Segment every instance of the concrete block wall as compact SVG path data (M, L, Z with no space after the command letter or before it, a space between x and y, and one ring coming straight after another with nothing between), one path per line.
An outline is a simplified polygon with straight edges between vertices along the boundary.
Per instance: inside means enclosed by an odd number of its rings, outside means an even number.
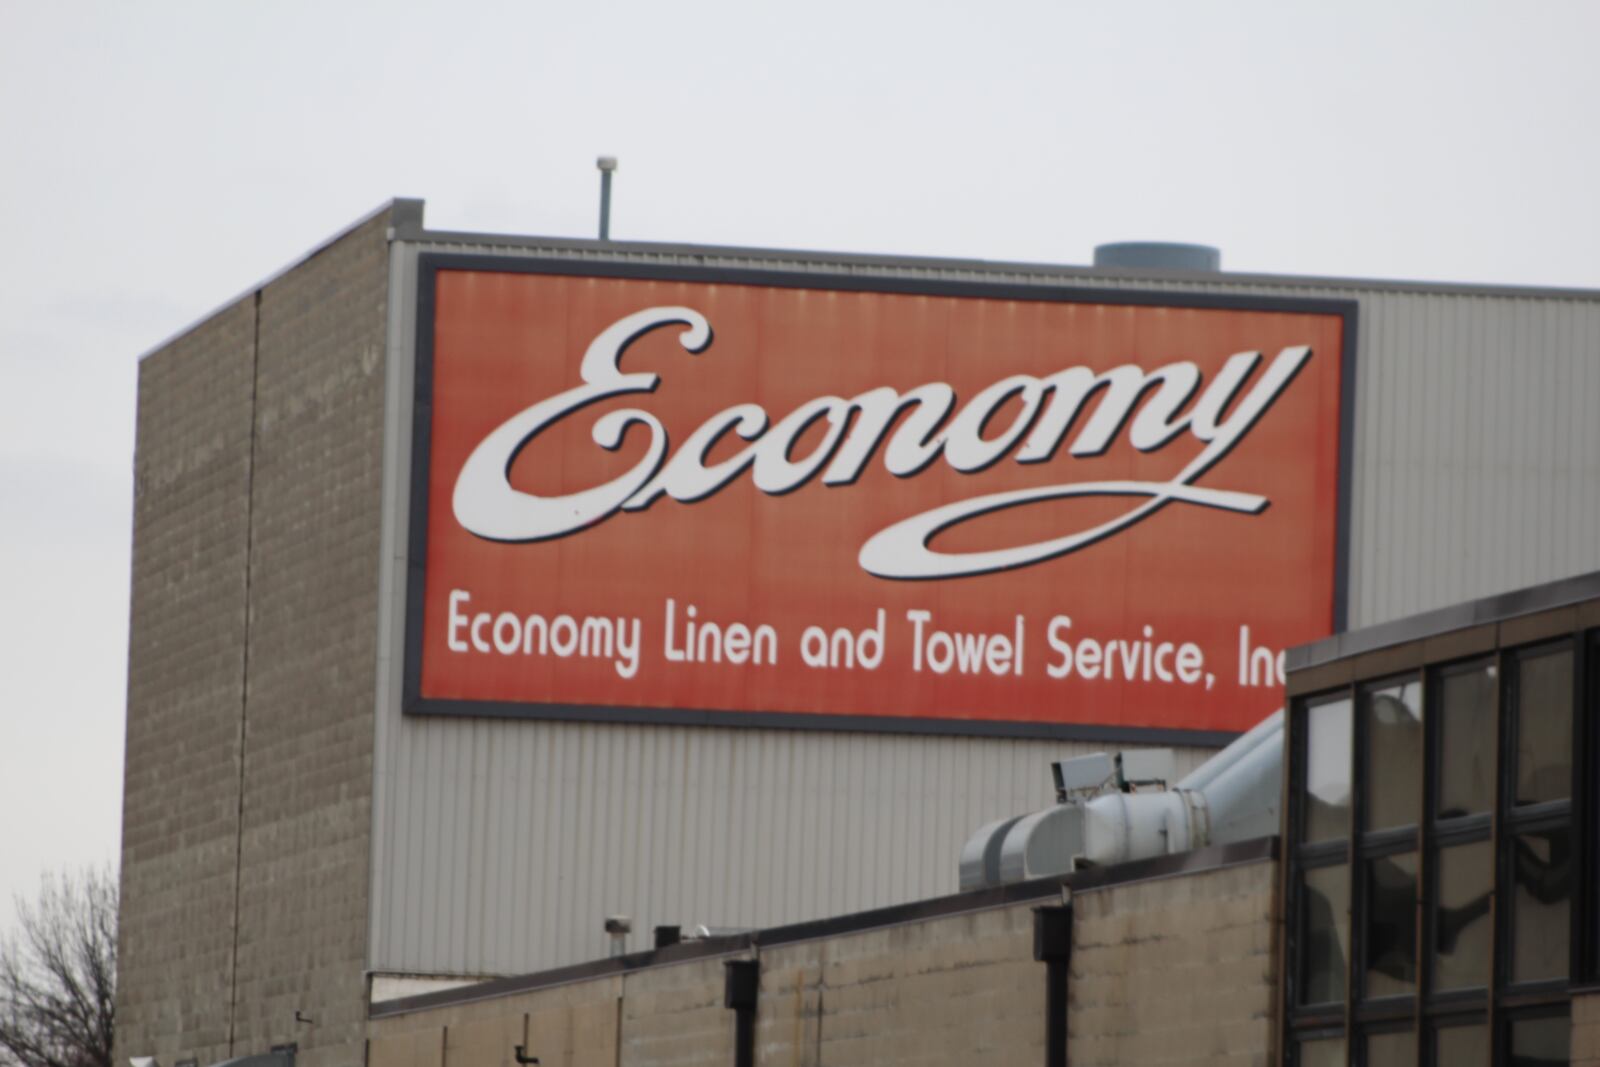
M621 1063L647 1064L651 1067L720 1067L734 1060L734 1013L724 1006L725 970L722 957L684 962L676 966L650 969L625 978L621 1003Z
M209 1062L227 1055L230 1033L238 820L240 726L246 609L245 591L256 301L247 296L144 360L139 369L128 695L122 840L116 1064L138 1055L158 1055L165 1064L188 1054Z
M379 525L389 216L384 211L143 360L140 375L120 942L117 1063L135 1054L210 1062L295 1041L306 1067L358 1067L363 1053ZM295 1023L297 1009L316 1023Z
M759 1064L849 1067L884 1064L1040 1063L1045 1031L1045 966L1032 958L1033 904L1016 904L762 950L762 983L756 1032Z
M876 1067L882 1065L1036 1064L1043 1062L1047 1019L1046 966L1033 958L1034 908L1055 898L1043 897L745 950L761 961L754 1058L763 1067ZM1074 944L1067 1004L1069 1061L1076 1066L1167 1064L1264 1067L1273 1062L1277 864L1264 859L1235 866L1082 890L1074 895ZM722 1006L725 955L656 964L535 989L375 1018L370 1025L367 1067L514 1067L505 1057L520 1032L545 1067L654 1067L733 1064L734 1013ZM452 1037L465 1025L492 1038Z
M1276 1062L1273 1042L1276 995L1277 864L1261 862L1169 878L1111 886L1075 894L1073 945L1069 992L1069 1055L1074 1067L1121 1067L1128 1064L1198 1067L1263 1067Z
M250 617L244 726L244 792L240 859L239 954L235 1050L263 1051L275 1044L297 1042L303 1067L360 1067L365 1025L365 980L376 669L376 630L383 444L384 372L388 275L387 216L379 215L263 289L261 293L251 514ZM315 1024L296 1023L297 1009Z
M541 1067L615 1067L618 1062L618 1024L623 996L624 977L608 975L501 997L377 1019L369 1025L367 1067L515 1067L513 1048L519 1043L541 1060ZM691 988L700 977L691 967L682 973Z
M1042 1057L1044 1033L1044 967L1032 959L1032 905L1020 904L763 949L756 1035L756 1062L771 1067L842 1067L889 1064L948 1065L1035 1063ZM734 1063L735 1014L723 1006L725 955L684 961L465 1004L376 1019L371 1024L367 1067L510 1067L511 1035L526 1031L528 1049L546 1067L709 1067ZM462 1026L497 1035L484 1045L453 1037Z

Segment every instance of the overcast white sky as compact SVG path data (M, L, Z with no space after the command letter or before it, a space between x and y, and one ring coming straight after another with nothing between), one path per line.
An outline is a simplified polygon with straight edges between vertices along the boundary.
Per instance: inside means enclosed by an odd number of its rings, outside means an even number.
M619 155L612 235L620 238L1084 263L1100 241L1156 238L1214 243L1235 270L1600 287L1600 2L1052 2L876 3L866 0L384 4L225 0L46 3L0 0L0 928L43 870L115 861L119 842L136 365L139 355L393 195L426 197L430 227L592 236L598 153Z

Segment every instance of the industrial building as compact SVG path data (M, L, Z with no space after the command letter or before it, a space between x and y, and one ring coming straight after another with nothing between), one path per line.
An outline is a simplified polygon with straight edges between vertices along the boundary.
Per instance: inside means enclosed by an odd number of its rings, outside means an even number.
M1053 267L428 231L420 201L395 201L144 357L140 370L117 1055L204 1064L286 1048L312 1067L381 1063L507 1063L516 1044L547 1062L726 1062L748 1028L768 1063L937 1062L908 1041L1010 1063L1050 1051L1044 980L1069 964L1074 1009L1104 1008L1100 1031L1080 1020L1074 1062L1154 1062L1211 1034L1207 1062L1375 1055L1374 1035L1418 1032L1429 1056L1451 1023L1496 1035L1505 1064L1541 1018L1580 1019L1586 954L1559 979L1506 970L1476 994L1364 971L1374 943L1306 917L1382 859L1425 880L1480 845L1517 876L1515 837L1536 852L1587 824L1577 795L1447 813L1429 798L1403 822L1304 836L1306 743L1340 685L1352 709L1405 670L1426 690L1462 662L1524 654L1515 604L1493 617L1490 644L1441 653L1349 672L1339 641L1381 650L1397 620L1600 568L1600 293L1250 275L1187 267ZM1283 722L1291 758L1287 834L960 892L961 845L994 821L1055 808L1051 764L1101 751L1167 749L1175 781L1284 704L1285 680L1298 701ZM1137 997L1177 960L1234 962L1186 1031L1135 1051ZM1068 938L1035 960L1036 907L1065 902L1072 898ZM745 993L724 963L759 958L756 994ZM1156 924L1176 956L1125 948ZM1562 641L1582 650L1594 620L1573 614ZM981 1026L940 1003L988 998ZM712 935L654 949L656 927ZM891 1024L873 990L900 990ZM939 1019L982 1041L937 1038ZM647 1030L678 1051L644 1054Z
M374 1005L368 1063L373 1067L447 1067L513 1063L519 1046L559 1064L775 1064L990 1063L1062 1065L1287 1063L1307 1067L1477 1067L1600 1063L1600 898L1595 887L1597 716L1600 707L1600 573L1346 633L1293 651L1288 671L1291 786L1283 839L1271 836L1063 873L867 913L713 939Z

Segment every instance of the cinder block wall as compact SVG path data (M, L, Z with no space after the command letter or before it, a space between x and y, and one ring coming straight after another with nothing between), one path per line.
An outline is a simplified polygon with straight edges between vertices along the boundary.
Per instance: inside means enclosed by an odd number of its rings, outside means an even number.
M1276 983L1277 864L1264 862L1078 893L1074 898L1074 937L1069 992L1069 1060L1077 1067L1172 1064L1189 1067L1263 1067L1276 1061L1273 1043Z
M165 1065L184 1055L211 1062L227 1055L229 1044L239 800L239 743L244 669L245 595L255 302L248 296L145 359L139 369L128 697L122 839L116 1064L136 1055L158 1055Z
M381 499L389 220L381 214L261 291L255 414L256 438L251 510L250 611L243 759L245 763L240 875L236 1050L257 1051L295 1040L305 1067L359 1067L365 1024L365 979L376 664L376 637ZM297 1010L315 1023L296 1023Z
M1042 1062L1045 1032L1045 966L1032 957L1033 904L1017 904L764 950L757 1032L757 1061L762 1064L861 1067L878 1064L1030 1064Z
M541 1067L614 1067L617 1063L618 1019L624 991L624 976L610 975L476 1002L376 1019L369 1026L367 1067L516 1067L513 1048L520 1043L541 1060ZM683 970L685 983L692 986L701 977L691 968L670 967L668 973Z
M307 1067L357 1067L363 1051L379 526L389 214L385 211L143 360L140 376L121 915L117 1060L152 1053L168 1064L191 1056L204 1063L296 1041ZM316 1023L295 1023L296 1009Z
M621 1063L668 1067L722 1067L734 1061L734 1015L724 1004L725 974L723 958L694 960L672 967L653 968L625 978L621 1003Z
M755 1060L766 1067L876 1067L880 1065L1023 1065L1043 1062L1046 1026L1046 968L1033 957L1033 901L990 907L762 948ZM1074 944L1069 996L1069 1060L1074 1064L1266 1065L1272 1062L1276 862L1260 862L1081 891L1074 896ZM669 963L469 1002L373 1019L367 1067L514 1067L511 1048L523 1042L545 1067L713 1065L733 1063L734 1016L722 1003L724 956Z
M1021 904L764 949L756 1034L756 1063L786 1067L910 1064L922 1065L1027 1064L1041 1061L1044 1038L1044 967L1032 959L1032 904ZM367 1067L514 1067L512 1036L526 1032L528 1049L547 1067L716 1067L733 1063L735 1014L723 1006L725 958L712 956L471 1003L373 1020Z

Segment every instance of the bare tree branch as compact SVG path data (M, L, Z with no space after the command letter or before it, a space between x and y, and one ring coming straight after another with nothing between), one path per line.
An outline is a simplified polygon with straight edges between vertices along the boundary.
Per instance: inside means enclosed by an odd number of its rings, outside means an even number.
M77 878L45 877L37 901L18 903L17 934L0 941L0 1067L111 1067L115 999L117 888L114 876L107 870L85 872Z

